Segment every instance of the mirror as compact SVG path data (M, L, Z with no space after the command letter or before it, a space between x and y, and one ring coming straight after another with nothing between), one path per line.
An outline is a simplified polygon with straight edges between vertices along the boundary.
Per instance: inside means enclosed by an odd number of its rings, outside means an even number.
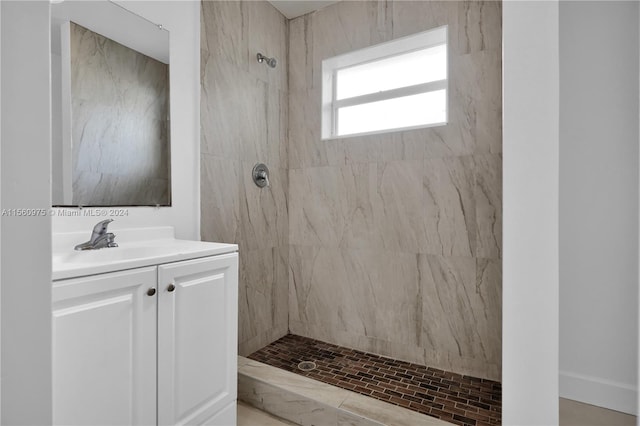
M75 206L171 206L169 99L169 31L109 1L95 1L68 1L51 5L52 111L52 199L54 207Z

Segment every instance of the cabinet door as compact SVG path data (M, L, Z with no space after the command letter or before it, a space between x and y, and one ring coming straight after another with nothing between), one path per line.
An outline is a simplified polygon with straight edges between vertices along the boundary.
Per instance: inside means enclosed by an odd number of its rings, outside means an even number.
M238 256L234 253L158 266L159 299L158 312L158 420L161 425L201 424L237 398L237 298Z
M156 338L157 296L147 294L150 288L156 288L157 269L152 267L53 282L53 419L55 424L74 425L145 425L156 424Z

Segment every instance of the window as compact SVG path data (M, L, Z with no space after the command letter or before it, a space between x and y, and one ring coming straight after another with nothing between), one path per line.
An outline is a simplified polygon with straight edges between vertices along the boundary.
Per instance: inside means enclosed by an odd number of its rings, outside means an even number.
M446 124L447 120L447 26L435 29L324 60L322 74L323 79L322 138L324 139Z

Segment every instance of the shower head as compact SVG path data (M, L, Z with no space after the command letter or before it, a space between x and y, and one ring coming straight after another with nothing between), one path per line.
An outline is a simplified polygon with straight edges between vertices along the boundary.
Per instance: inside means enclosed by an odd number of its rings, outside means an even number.
M267 57L260 53L258 53L257 56L257 60L260 64L261 63L265 62L269 67L274 68L275 68L277 64L277 60L275 58L271 58Z

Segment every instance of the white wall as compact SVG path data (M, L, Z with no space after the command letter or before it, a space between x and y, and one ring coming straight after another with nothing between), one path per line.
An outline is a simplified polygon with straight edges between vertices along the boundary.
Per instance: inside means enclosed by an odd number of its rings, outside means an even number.
M638 121L639 116L638 65L639 57L638 2L587 1L583 2L560 2L560 308L560 396L629 413L636 414L638 321Z
M0 332L0 422L1 424L2 414L1 406L2 397L1 388L2 390L1 357L2 350L1 339L1 330ZM0 331L1 329L1 287L2 289L1 282L2 269L1 256L1 243L0 246ZM0 46L1 46L2 34L2 8L0 5ZM2 62L1 47L0 48L0 83L2 78ZM2 136L0 131L0 177L1 175L1 156ZM0 103L0 129L2 128L2 115L1 100ZM0 242L2 237L1 234L2 219L0 215ZM1 82L0 85L0 101L2 98L2 93ZM1 199L1 184L0 187L0 209L2 204Z
M503 3L503 210L504 214L503 231L504 258L503 265L503 425L550 425L558 423L558 225L559 145L558 1L537 2L533 1L513 2Z
M151 208L147 207L127 208L129 215L125 217L106 215L116 220L109 228L117 234L118 228L165 225L175 226L177 238L193 239L200 240L200 179L199 164L200 136L199 119L200 97L200 2L192 0L160 1L150 1L118 1L117 3L153 22L164 26L170 33L170 56L171 62L170 75L171 109L172 207ZM94 224L102 218L94 216L83 217L53 217L53 232L85 231L89 234ZM83 209L90 214L96 211L91 209Z
M51 424L51 254L51 222L48 216L30 217L3 216L1 226L1 334L1 364L2 424ZM1 77L1 144L0 208L5 209L48 209L50 205L50 142L49 25L49 1L22 2L2 1L1 6L1 60L3 65Z
M4 216L1 221L0 266L1 298L1 406L1 424L51 424L51 244L52 222L55 231L84 230L88 233L97 217L53 218L46 217L30 218ZM48 211L51 204L51 161L49 53L49 1L8 1L4 0L0 2L1 14L1 103L0 202L1 209L41 208ZM149 2L127 2L125 6L153 21L161 23L171 32L172 148L173 170L173 208L145 208L130 209L130 216L118 219L118 227L174 225L178 237L199 239L199 45L200 7L197 1Z

